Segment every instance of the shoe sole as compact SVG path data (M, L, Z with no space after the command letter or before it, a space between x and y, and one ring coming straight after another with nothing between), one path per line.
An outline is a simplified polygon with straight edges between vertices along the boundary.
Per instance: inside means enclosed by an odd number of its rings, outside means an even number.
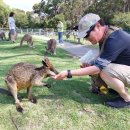
M122 107L117 107L111 106L108 104L106 103L109 101L105 102L104 101L104 105L114 109L118 109L125 108L130 108L130 105L129 105ZM117 97L115 100L119 99L121 99L121 97ZM114 99L112 100L113 101L114 101Z

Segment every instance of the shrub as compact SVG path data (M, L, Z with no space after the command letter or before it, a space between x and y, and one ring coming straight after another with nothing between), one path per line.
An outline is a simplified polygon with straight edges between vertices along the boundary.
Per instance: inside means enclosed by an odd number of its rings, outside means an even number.
M122 28L126 30L130 30L130 13L121 13L114 15L114 17L115 18L111 19L111 24L122 27Z

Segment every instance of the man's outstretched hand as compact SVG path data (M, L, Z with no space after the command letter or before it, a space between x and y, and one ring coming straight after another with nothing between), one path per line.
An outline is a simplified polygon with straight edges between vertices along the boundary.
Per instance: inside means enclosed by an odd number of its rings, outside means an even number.
M54 76L52 76L50 77L56 80L61 80L67 77L67 71L63 71L58 74Z

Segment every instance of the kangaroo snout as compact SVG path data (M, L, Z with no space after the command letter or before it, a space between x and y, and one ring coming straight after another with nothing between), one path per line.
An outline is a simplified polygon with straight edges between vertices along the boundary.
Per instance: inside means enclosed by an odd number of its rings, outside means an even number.
M55 73L54 72L49 70L47 76L47 77L54 76L57 74Z

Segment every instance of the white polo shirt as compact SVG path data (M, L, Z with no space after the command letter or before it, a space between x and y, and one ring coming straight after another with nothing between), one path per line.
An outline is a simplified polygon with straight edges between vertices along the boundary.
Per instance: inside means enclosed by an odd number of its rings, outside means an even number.
M9 17L8 20L9 27L10 31L11 29L15 29L15 21L13 17Z

